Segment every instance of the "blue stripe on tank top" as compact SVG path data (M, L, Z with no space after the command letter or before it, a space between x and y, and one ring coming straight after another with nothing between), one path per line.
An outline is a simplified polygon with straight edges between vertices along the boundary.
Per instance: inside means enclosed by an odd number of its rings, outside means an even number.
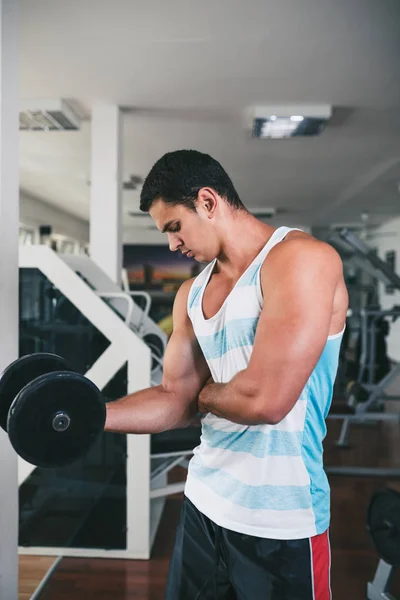
M246 429L240 432L228 432L216 429L209 425L203 423L202 428L202 441L206 442L210 447L228 450L235 452L241 452L246 453L258 458L264 458L267 456L301 456L303 431L290 432L275 430L271 430L267 433L260 431L251 431L251 429Z
M247 270L239 280L236 285L236 287L249 286L253 286L257 285L258 281L258 273L260 269L262 263L257 264L252 266L247 269Z
M212 489L215 493L237 505L254 510L280 510L285 511L303 509L309 509L311 506L311 498L309 485L303 486L279 486L267 485L253 486L243 483L234 477L220 469L213 469L200 464L198 460L195 463L191 462L190 472L207 486Z
M202 286L196 286L191 288L191 294L189 300L189 309L193 308L195 306L199 306L200 302L200 293L202 289Z
M315 516L316 527L317 533L322 533L326 528L330 518L329 502L325 499L329 497L329 483L323 467L323 450L320 440L324 440L326 433L326 426L325 419L328 413L331 403L338 362L339 352L343 335L336 338L328 340L318 362L309 379L307 385L308 402L304 428L304 433L302 449L302 455L304 463L310 478L310 486L312 501L312 505ZM325 399L325 405L321 404L321 399Z
M219 358L229 351L233 349L254 344L255 333L259 317L254 318L235 319L228 322L224 328L214 334L206 336L197 336L198 341L206 359L207 360Z

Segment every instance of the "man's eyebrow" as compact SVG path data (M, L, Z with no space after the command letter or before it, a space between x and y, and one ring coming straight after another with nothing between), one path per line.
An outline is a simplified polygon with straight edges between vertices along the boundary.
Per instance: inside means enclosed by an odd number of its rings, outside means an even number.
M171 220L167 222L164 226L161 232L161 233L165 233L170 227L174 221L175 220Z

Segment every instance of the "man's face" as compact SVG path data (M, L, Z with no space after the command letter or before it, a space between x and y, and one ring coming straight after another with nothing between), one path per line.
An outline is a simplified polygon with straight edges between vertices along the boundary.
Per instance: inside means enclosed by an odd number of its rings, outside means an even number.
M164 233L167 233L170 250L175 251L179 250L182 254L193 258L199 262L209 262L216 257L212 250L215 243L212 226L206 216L201 212L193 211L182 205L171 205L160 199L153 203L149 212L159 230Z

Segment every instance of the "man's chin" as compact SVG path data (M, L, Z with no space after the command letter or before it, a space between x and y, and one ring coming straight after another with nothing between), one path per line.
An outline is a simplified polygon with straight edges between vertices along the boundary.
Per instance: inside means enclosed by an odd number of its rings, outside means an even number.
M191 253L191 258L196 262L206 264L210 263L213 259L213 258L208 257L199 253Z

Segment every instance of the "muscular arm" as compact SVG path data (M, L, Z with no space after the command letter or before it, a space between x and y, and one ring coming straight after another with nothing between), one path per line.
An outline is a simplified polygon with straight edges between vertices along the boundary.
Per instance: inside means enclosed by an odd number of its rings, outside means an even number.
M278 423L290 412L302 391L322 352L329 334L335 291L342 273L342 265L339 257L331 247L314 240L297 239L280 244L273 249L264 264L261 276L264 293L264 304L257 327L252 355L248 367L236 375L228 384L208 384L201 392L199 398L199 409L203 412L210 412L241 424Z
M175 299L173 314L174 329L166 349L163 366L163 379L161 384L129 395L117 401L107 404L107 416L105 430L124 433L157 433L171 429L187 426L197 411L198 394L211 374L195 337L191 323L187 313L187 299L192 279L182 285Z

